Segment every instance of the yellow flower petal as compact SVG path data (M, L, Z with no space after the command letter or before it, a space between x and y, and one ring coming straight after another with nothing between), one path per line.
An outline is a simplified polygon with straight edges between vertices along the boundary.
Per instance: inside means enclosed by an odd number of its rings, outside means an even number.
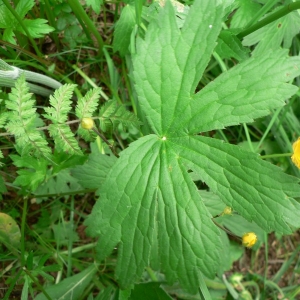
M253 232L249 232L247 233L242 236L242 240L243 246L250 248L254 246L257 241L257 237L255 233Z
M298 139L295 143L294 141L293 148L293 154L291 158L294 164L300 169L300 138L298 138Z

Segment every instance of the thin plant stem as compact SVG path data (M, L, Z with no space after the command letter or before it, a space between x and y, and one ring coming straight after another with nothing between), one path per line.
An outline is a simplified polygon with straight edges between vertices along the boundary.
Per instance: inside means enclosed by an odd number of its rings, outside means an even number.
M112 144L110 144L110 143L106 138L103 133L98 130L97 128L93 127L92 130L107 144L111 150L114 155L118 158L119 156Z
M293 155L293 153L283 153L281 154L274 154L264 155L260 156L260 158L265 159L273 158L284 157L289 157Z

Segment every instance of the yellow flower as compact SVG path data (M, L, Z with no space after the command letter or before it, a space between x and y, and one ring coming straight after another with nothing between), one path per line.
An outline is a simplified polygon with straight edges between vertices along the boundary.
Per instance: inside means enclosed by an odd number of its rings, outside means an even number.
M233 211L233 209L231 207L227 206L226 206L223 211L222 214L223 215L231 215Z
M242 237L242 242L243 246L250 248L254 246L257 241L257 237L255 233L253 232L249 232L245 234Z
M294 141L293 148L293 154L291 158L294 164L300 169L300 138L298 138L298 139L295 143Z
M85 117L87 118L82 118L81 123L82 128L89 130L93 128L94 126L94 122L92 118L89 118Z

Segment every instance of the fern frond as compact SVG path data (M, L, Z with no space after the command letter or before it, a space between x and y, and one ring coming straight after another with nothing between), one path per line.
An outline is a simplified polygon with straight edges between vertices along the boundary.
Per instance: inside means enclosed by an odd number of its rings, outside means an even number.
M114 114L117 108L117 101L115 100L109 100L101 107L100 112L100 117L104 118L108 118Z
M72 103L71 98L76 85L72 84L66 84L56 90L53 96L50 96L50 103L52 107L48 107L44 109L46 113L44 116L55 124L61 123L65 123L68 119L68 113L70 112Z
M9 95L9 99L5 101L6 108L10 110L6 115L8 122L5 127L7 131L11 133L15 136L17 149L20 153L32 154L39 157L43 156L49 160L51 156L51 151L46 141L40 132L36 130L37 125L41 123L36 112L36 110L33 106L35 105L35 100L31 99L32 95L30 92L25 79L22 75L16 82L16 84Z
M69 153L69 154L73 154L82 155L82 151L80 149L78 145L78 143L74 136L73 132L71 130L68 125L64 124L51 124L49 127L49 132L50 134L53 138L56 145L57 150L60 151L65 151Z
M115 100L111 100L109 101L108 101L101 107L99 115L101 117L99 118L100 124L100 129L104 132L105 132L112 127L113 124L112 123L110 119L110 118L115 112L117 108L117 103Z
M4 158L2 151L0 149L0 159ZM4 165L3 164L0 160L0 167ZM0 180L1 180L1 179L0 178Z
M100 112L100 119L99 117L100 122L100 126L101 130L105 132L106 131L111 127L115 128L120 124L122 124L124 128L128 128L131 125L138 127L142 124L141 123L138 119L136 115L129 111L128 111L124 105L118 105L116 100L112 100L107 102L101 107Z
M42 137L41 133L36 130L29 131L29 135L20 136L16 141L17 143L17 149L21 156L27 156L32 154L35 156L39 157L43 156L49 160L51 160L51 151L46 140Z
M8 119L8 113L6 112L2 113L0 113L0 128L4 128L6 126L4 126L6 122Z
M124 105L120 106L119 105L116 111L113 116L110 117L111 122L112 121L114 127L114 129L117 125L122 124L124 128L127 128L132 125L133 126L138 128L141 124L136 115L129 111L128 111Z
M124 105L118 105L116 101L117 100L111 100L101 107L100 112L100 119L99 117L100 122L100 126L101 130L105 132L106 131L111 127L115 128L120 124L122 124L124 128L128 128L131 124L132 125L136 127L139 127L141 123L135 115L129 111L128 111Z
M78 118L81 119L85 117L92 117L98 106L100 96L101 88L94 88L96 89L89 90L83 98L79 99L78 103L76 107L75 113Z
M53 96L50 96L50 103L52 107L45 108L46 115L44 114L45 118L51 120L53 124L49 125L49 134L53 137L56 147L58 151L65 151L71 154L75 154L82 155L82 153L75 138L73 133L69 127L69 126L64 123L68 120L68 113L70 112L72 103L71 98L76 85L72 84L66 84L56 90Z
M83 129L80 125L77 132L77 134L80 136L87 142L90 142L95 140L97 136L95 132L93 130L89 130Z

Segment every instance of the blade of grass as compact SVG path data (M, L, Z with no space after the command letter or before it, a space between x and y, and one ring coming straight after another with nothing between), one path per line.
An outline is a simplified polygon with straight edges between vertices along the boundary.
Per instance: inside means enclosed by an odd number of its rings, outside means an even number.
M272 277L272 281L276 283L280 282L279 281L292 265L295 259L299 254L300 250L300 245L298 245L296 249L295 249L290 257L283 263L281 267L276 274Z
M67 0L68 5L69 4L77 18L80 23L85 31L86 35L90 37L89 31L93 34L97 41L98 45L98 53L101 57L102 54L104 43L102 38L96 27L93 22L84 10L81 3L77 0Z
M250 150L253 152L255 152L255 150L254 150L252 142L250 136L247 124L243 123L243 127L245 132L247 141L249 145Z
M199 274L199 290L200 298L204 300L212 300L211 296L209 292L204 279L202 274L200 272Z
M259 142L255 150L255 152L257 152L266 138L271 129L275 122L278 117L279 114L282 109L283 108L280 108L276 110L272 117L270 122L269 122L268 126Z

